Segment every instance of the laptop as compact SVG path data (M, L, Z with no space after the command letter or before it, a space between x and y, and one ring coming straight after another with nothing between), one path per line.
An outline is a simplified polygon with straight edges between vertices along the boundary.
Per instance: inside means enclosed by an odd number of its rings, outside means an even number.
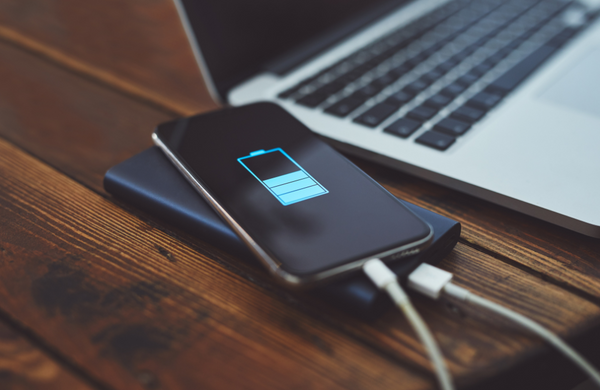
M258 101L272 101L282 106L339 149L593 237L600 237L600 23L596 17L600 6L599 1L531 0L317 0L289 1L259 0L174 0L212 98L220 104L240 105Z

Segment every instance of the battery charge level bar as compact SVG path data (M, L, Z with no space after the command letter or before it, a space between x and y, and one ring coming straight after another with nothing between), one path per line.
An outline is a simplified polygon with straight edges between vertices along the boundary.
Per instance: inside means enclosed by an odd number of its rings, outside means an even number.
M255 151L244 157L238 158L238 161L274 196L285 206L313 198L318 196L327 194L329 192L294 160L280 148L277 148L266 151L262 150Z

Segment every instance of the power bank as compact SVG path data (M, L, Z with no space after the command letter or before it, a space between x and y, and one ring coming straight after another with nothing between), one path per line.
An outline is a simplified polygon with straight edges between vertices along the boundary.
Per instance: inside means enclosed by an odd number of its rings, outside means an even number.
M111 168L105 175L104 184L106 191L124 202L179 228L228 252L246 259L253 258L248 249L182 176L157 147L152 147ZM364 319L372 319L383 313L391 304L388 298L383 294L362 274L357 274L318 288L311 293L351 314ZM417 256L389 264L390 268L399 275L401 281L415 268L423 262L434 264L442 260L454 247L460 235L460 223L404 201L409 208L432 226L434 231L433 241L429 248Z

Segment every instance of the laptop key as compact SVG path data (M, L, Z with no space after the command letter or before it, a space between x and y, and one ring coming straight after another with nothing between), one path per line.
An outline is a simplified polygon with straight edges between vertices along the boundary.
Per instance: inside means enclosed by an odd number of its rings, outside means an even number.
M440 45L435 44L430 47L422 51L421 54L424 58L427 58L432 55L440 49Z
M409 101L414 97L414 94L411 94L404 91L398 91L387 98L388 103L393 104L399 106L403 105Z
M338 80L346 85L347 85L353 82L357 79L363 76L361 75L363 74L357 74L352 71L349 72L344 74L338 78Z
M450 135L455 136L459 136L465 133L471 126L471 124L452 118L446 118L434 125L434 129L440 132Z
M330 68L326 68L321 70L317 73L311 76L304 79L290 89L294 89L295 88L298 92L303 87L308 85L310 84L322 76L330 70Z
M384 88L376 84L371 83L361 88L357 91L356 90L356 94L363 95L369 97L371 97L376 95Z
M471 54L472 54L472 52L469 47L456 54L451 57L452 60L458 63L461 62Z
M289 97L297 92L305 86L309 84L314 81L317 77L318 76L314 76L303 80L290 88L287 89L278 94L278 98L285 99Z
M324 85L320 87L312 93L319 94L324 94L329 96L334 94L345 88L346 84L337 79Z
M480 76L481 76L486 73L490 70L492 66L484 62L476 66L472 69L471 69L470 73L476 74Z
M296 85L284 91L283 91L277 95L277 97L282 99L286 99L298 91L303 85Z
M463 92L465 91L466 87L456 82L454 82L441 90L442 94L453 98L459 95Z
M446 134L441 133L434 131L427 131L415 140L415 142L431 147L438 150L444 151L455 142L455 138Z
M453 98L437 93L439 94L434 95L425 101L424 104L428 106L439 110L449 104L453 99Z
M423 122L424 122L430 119L434 116L435 116L438 110L430 107L424 106L420 106L416 107L407 113L407 116L418 121Z
M359 107L366 101L366 97L363 95L351 95L335 103L324 110L327 113L340 117L344 117L346 116Z
M469 73L466 74L457 79L458 83L467 87L471 85L480 78L475 74L469 72Z
M486 92L480 92L472 98L466 103L469 106L479 109L487 111L494 107L502 98L500 95L498 95Z
M318 88L311 93L299 99L297 103L313 108L319 105L332 95L337 92L344 88L346 84L339 81L339 80L335 80Z
M571 38L577 31L576 29L572 28L567 28L563 30L548 42L548 45L556 47L559 47Z
M369 71L368 65L367 67L365 64L358 66L349 72L358 76L359 77L363 75Z
M386 102L382 102L374 106L365 112L354 119L354 122L370 127L375 127L385 120L385 119L391 115L398 109L397 106L391 104Z
M397 79L403 76L412 69L409 69L411 68L403 64L391 69L388 73L388 74Z
M411 83L410 83L403 88L403 92L404 91L411 94L415 94L415 95L426 89L430 84L423 80L419 79L415 81Z
M500 61L504 59L505 56L500 53L501 52L497 52L486 59L484 63L489 66L492 67L496 66Z
M523 60L490 84L486 89L487 91L504 95L511 91L548 58L555 52L557 48L547 45L543 45Z
M426 54L427 53L420 53L408 60L406 62L407 65L413 67L413 68L421 63L428 57Z
M444 74L446 73L457 65L457 61L455 61L451 59L448 60L436 66L435 70L439 71L439 72Z
M480 119L485 115L485 111L470 107L465 105L465 106L460 107L451 114L451 116L457 119L465 121L470 123L474 123Z
M433 69L425 74L421 77L422 79L430 83L432 83L436 81L441 77L443 76L443 72L442 74L440 71Z
M303 105L307 107L312 108L316 107L326 100L329 96L328 94L321 94L311 93L297 100L296 103Z
M384 132L389 133L402 138L407 138L417 130L421 125L421 123L410 119L404 118L400 118L384 129Z
M384 88L388 86L393 82L395 81L394 77L386 74L372 81L371 85L372 84L379 87Z

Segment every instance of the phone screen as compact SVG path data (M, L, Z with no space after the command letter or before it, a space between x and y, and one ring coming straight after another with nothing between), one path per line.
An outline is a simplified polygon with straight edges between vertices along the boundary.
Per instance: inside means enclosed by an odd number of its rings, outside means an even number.
M312 198L321 195L327 194L329 192L320 184L286 153L280 148L268 150L269 151L262 150L251 152L249 156L239 158L238 161L260 182L285 206Z
M262 249L275 259L285 271L298 276L311 275L425 240L431 236L430 227L410 211L393 196L340 154L322 141L301 123L280 107L269 103L258 103L252 105L227 109L162 125L156 130L156 136Z

